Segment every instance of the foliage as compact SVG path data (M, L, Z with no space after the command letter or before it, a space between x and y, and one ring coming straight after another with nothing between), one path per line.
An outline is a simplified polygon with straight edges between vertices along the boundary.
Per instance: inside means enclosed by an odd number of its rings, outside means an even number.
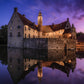
M0 44L7 44L7 32L8 26L7 25L3 25L2 27L1 25L0 34Z

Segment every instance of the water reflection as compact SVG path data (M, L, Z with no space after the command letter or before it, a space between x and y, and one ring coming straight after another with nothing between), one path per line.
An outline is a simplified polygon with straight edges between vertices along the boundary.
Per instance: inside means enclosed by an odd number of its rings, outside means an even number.
M1 63L7 65L7 47L0 47L0 59Z
M69 77L69 76L71 69L73 73L76 66L76 56L75 51L70 51L58 50L60 51L54 50L36 50L28 49L30 50L26 49L25 50L21 49L14 49L10 48L9 50L8 48L8 70L14 83L16 84L21 80L25 78L25 76L29 74L30 72L35 70L36 67L37 69L37 76L40 81L41 81L42 77L44 76L43 73L44 73L43 71L43 67L47 67L53 69L57 69L63 72L64 73L66 73L66 76Z

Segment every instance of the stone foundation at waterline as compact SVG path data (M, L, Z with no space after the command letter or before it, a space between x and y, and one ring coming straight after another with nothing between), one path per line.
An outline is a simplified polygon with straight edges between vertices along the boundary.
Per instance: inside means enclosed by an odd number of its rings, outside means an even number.
M76 43L76 41L72 39L66 39L62 38L64 39L56 38L33 38L29 39L24 39L23 43L24 41L23 46L23 48L27 48L40 49L75 49Z

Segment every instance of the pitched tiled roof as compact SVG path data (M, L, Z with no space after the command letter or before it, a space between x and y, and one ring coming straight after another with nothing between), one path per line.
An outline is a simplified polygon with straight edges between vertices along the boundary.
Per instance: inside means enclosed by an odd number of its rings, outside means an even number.
M63 22L59 24L51 25L52 30L55 31L62 29L65 29L67 22L66 20L65 22Z
M50 25L42 26L42 31L46 33L49 32L57 31L61 29L65 29L67 22L66 20L65 22L63 22L59 24L54 24ZM29 20L24 16L17 12L17 13L22 21L24 25L27 25L34 29L38 30L38 26L37 26L32 22ZM70 29L67 29L67 31L66 29L64 33L69 33L70 31Z
M61 29L65 29L67 22L66 20L65 22L59 23L61 24L56 24L48 25L41 27L43 28L43 32L50 32L57 31Z
M24 25L27 25L34 29L38 29L34 23L29 20L24 16L17 12L17 13L19 16Z
M53 32L52 28L50 28L52 27L48 25L46 26L42 26L42 30L44 33Z

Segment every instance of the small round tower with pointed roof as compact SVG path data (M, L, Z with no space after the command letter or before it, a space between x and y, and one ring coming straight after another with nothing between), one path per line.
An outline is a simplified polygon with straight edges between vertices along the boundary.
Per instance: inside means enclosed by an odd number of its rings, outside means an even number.
M43 19L41 11L40 10L38 17L38 26L42 26Z

